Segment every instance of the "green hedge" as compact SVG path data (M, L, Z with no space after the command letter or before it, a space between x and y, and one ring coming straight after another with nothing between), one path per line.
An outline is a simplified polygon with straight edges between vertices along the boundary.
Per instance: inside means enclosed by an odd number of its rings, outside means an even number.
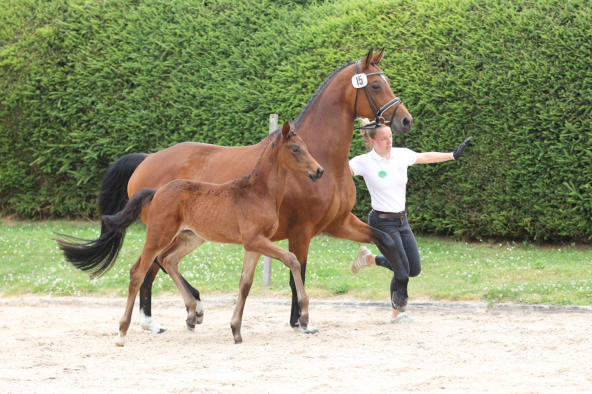
M419 151L450 151L469 134L475 141L461 161L410 168L408 207L416 231L476 238L492 237L546 241L571 240L588 242L592 240L592 47L591 4L585 0L497 1L277 1L107 0L103 1L61 0L8 0L0 13L0 212L29 218L96 216L95 198L103 172L112 161L128 152L151 152L187 139L234 146L253 143L266 136L269 113L280 113L280 121L296 118L318 86L335 67L362 56L371 47L387 49L382 65L394 88L416 120L411 133L394 141ZM364 218L370 200L360 180L356 214ZM360 136L353 138L352 155L363 152Z

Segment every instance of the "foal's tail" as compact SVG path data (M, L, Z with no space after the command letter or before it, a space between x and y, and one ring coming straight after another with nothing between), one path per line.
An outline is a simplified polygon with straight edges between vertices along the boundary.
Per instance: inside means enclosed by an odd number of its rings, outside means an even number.
M64 253L66 259L79 269L91 272L92 277L101 275L110 268L117 256L122 246L125 234L125 227L119 231L110 231L102 220L101 233L97 240L85 240L67 236L71 241L57 240L58 244ZM114 214L122 210L128 201L127 192L128 181L135 170L145 158L146 154L131 153L124 156L113 163L108 169L103 179L101 188L98 197L99 212L101 216Z

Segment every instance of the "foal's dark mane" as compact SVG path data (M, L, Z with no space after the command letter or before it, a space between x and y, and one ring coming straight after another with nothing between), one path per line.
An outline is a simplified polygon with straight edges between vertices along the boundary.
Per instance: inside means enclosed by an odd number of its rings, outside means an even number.
M253 175L255 170L258 166L270 145L271 143L271 149L275 149L273 145L277 144L281 135L281 129L277 127L277 129L264 138L262 141L265 145L261 153L257 159L253 167L247 175L237 178L230 182L240 185L242 187L246 186Z
M307 111L312 105L315 100L317 99L321 92L333 78L334 76L345 68L354 63L349 61L348 63L343 65L338 68L334 69L330 75L326 78L313 95L309 100L304 108L294 122L295 126L298 126L302 118Z

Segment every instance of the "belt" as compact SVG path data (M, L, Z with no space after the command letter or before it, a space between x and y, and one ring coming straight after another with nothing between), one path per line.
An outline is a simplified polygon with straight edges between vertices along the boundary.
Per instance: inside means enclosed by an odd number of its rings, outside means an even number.
M374 210L378 215L379 218L384 219L401 219L405 216L406 212L405 211L393 213L394 212L385 212Z

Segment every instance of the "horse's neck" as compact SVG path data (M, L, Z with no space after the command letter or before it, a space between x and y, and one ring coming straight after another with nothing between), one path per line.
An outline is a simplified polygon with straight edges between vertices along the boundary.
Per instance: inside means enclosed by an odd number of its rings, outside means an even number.
M313 105L303 115L298 126L298 132L305 141L312 155L325 167L332 167L335 171L348 165L348 159L353 135L354 117L352 105L344 98L338 100L329 98L330 83L319 96ZM344 94L340 90L338 94Z
M309 103L304 111L300 114L296 127L299 133L306 143L311 153L324 168L340 174L348 165L348 158L351 145L355 115L354 112L355 92L350 82L352 66L346 66L338 72L316 93L316 97Z

